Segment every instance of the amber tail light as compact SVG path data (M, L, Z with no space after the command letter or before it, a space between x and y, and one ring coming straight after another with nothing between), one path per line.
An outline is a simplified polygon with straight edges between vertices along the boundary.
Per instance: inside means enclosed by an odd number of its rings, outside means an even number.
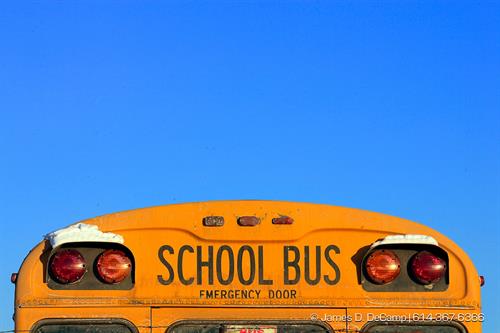
M106 283L113 284L121 282L129 276L132 268L132 264L130 259L124 251L111 249L104 252L97 258L96 267L98 275L101 280Z
M375 250L369 255L365 261L365 270L369 278L373 283L380 284L385 284L391 282L398 277L401 267L400 261L397 255L393 251L387 250Z

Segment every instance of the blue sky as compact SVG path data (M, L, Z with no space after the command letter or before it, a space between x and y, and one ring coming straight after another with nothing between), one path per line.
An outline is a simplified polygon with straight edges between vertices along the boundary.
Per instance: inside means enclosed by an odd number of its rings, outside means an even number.
M0 206L1 241L0 290L0 330L12 329L13 286L9 282L10 273L16 271L27 252L49 231L89 217L122 210L169 203L223 199L273 199L325 203L377 211L419 221L449 236L468 252L487 283L483 290L486 333L500 326L498 262L500 235L500 106L499 2L299 2L156 2L150 1L48 2L3 3L0 12Z

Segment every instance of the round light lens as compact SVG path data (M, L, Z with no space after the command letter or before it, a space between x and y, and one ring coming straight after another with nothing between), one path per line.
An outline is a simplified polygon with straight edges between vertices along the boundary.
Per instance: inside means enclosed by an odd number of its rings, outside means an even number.
M437 282L444 276L446 269L446 264L444 260L437 256L427 251L421 251L414 256L411 260L411 265L410 263L411 271L415 279L422 284L432 284Z
M66 249L58 252L53 256L51 260L50 267L51 276L58 282L63 284L67 284L74 283L78 281L82 278L86 271L86 265L85 260L81 254L78 250Z
M121 250L108 250L101 254L98 259L96 265L99 276L104 282L112 284L118 283L124 280L130 274L132 266L130 258Z
M368 256L365 262L365 270L369 278L373 283L380 284L385 284L391 282L396 279L400 272L400 261L396 254L392 251L388 250L375 250Z

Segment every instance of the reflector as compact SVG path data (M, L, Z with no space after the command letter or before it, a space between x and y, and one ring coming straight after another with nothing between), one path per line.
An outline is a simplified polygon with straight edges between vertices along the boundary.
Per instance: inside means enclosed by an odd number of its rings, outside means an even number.
M396 254L392 250L374 250L368 257L365 262L365 269L367 274L369 278L373 283L380 284L384 284L388 283L392 281L399 275L400 271L400 261Z
M57 252L51 259L50 268L51 276L58 282L63 284L74 283L78 281L82 278L86 271L86 265L85 260L81 254L81 253L76 250L70 249L66 249Z
M444 260L437 256L427 251L421 251L414 256L411 260L411 265L410 263L411 270L415 279L422 284L430 284L438 282L444 275L446 270L446 264Z
M105 282L111 284L118 283L122 281L130 274L132 266L131 261L127 255L123 251L111 249L104 252L98 257L96 266L99 277Z

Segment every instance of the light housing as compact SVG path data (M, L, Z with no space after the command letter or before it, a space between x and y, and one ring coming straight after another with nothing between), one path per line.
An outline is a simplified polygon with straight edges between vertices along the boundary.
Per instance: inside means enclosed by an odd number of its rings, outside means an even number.
M50 264L50 272L52 277L58 282L62 284L69 284L78 282L84 275L87 272L85 259L79 251L72 249L64 249L57 252L52 256Z
M132 268L132 263L130 258L125 252L120 250L110 249L102 253L97 259L96 264L96 268L98 276L102 281L106 283L113 284L119 283L126 279L130 275Z
M370 253L366 259L364 267L369 280L376 284L380 284L380 285L389 283L396 279L399 275L401 267L400 261L397 255L393 251L384 249L379 249Z
M443 278L446 272L446 264L445 260L434 254L428 251L421 251L414 255L411 260L410 265L410 270L414 278L420 283L426 285L433 284L437 282Z

